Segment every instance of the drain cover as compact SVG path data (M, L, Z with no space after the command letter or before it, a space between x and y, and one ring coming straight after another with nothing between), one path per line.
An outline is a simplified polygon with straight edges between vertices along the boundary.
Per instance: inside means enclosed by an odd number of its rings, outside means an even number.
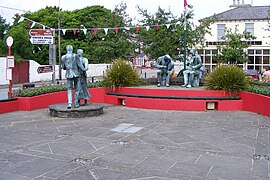
M113 131L118 132L131 133L135 133L142 129L142 127L133 127L133 124L129 124L123 123L124 124L120 124L116 127L110 130Z

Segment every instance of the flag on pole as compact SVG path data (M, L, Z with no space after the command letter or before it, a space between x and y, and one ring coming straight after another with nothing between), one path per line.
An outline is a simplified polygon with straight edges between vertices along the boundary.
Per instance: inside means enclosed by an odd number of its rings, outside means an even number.
M187 4L187 0L184 0L184 8L187 8L185 7L189 4Z
M184 8L186 8L186 6L191 9L194 7L186 2L188 1L186 0L184 0Z

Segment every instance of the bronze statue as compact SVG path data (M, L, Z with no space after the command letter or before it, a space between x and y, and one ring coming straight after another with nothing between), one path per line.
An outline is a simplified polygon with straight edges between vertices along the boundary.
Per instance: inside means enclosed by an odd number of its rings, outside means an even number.
M61 59L61 63L62 69L66 70L66 72L65 76L67 80L68 104L67 108L70 109L72 106L72 92L73 86L75 86L74 103L74 108L78 108L79 106L79 102L78 104L79 98L79 92L81 88L80 78L80 74L79 70L82 70L83 68L83 67L77 55L73 53L73 48L71 45L67 45L66 49L67 51L66 55L63 55Z
M158 58L156 64L156 68L158 68L157 75L158 80L157 78L158 83L157 86L159 87L161 85L166 85L168 88L169 86L170 79L174 68L174 63L172 58L168 55L165 55Z
M92 97L91 96L88 90L87 83L87 75L86 71L88 70L88 59L84 57L83 57L82 53L83 55L83 51L82 49L78 49L77 52L78 57L83 67L84 68L79 70L80 74L80 78L81 88L79 94L79 102L81 98L82 99L84 100L84 105L87 105L87 100Z
M192 87L197 87L199 86L199 82L200 70L201 72L200 68L202 67L202 63L200 55L198 55L195 49L191 49L190 52L190 57L188 59L187 66L186 70L183 71L184 79L184 84L181 86L189 88Z

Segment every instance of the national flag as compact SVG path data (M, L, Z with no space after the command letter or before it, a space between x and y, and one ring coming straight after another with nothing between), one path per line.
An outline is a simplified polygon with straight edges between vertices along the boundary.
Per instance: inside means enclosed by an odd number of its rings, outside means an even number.
M194 7L186 2L188 1L186 0L184 0L184 8L186 8L186 6L191 9Z
M188 4L187 5L187 0L184 0L184 6L185 8Z

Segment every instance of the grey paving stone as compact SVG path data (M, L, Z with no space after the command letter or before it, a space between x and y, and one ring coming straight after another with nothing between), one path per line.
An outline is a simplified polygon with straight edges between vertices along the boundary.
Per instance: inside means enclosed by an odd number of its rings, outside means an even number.
M213 166L210 171L207 177L213 179L229 179L246 180L251 178L251 171L246 168L247 167L231 166Z
M0 170L0 178L3 180L28 180L29 178L28 177L24 177L19 175L11 174L13 173L1 172Z
M76 119L54 118L50 117L47 109L38 110L30 112L17 112L0 114L0 179L67 179L172 179L192 179L196 180L207 179L269 179L269 173L270 137L269 132L270 118L253 113L241 111L223 112L212 111L198 112L146 110L119 106L105 106L103 116ZM114 132L110 130L123 123L130 124L135 127L142 127L142 129L135 133Z

